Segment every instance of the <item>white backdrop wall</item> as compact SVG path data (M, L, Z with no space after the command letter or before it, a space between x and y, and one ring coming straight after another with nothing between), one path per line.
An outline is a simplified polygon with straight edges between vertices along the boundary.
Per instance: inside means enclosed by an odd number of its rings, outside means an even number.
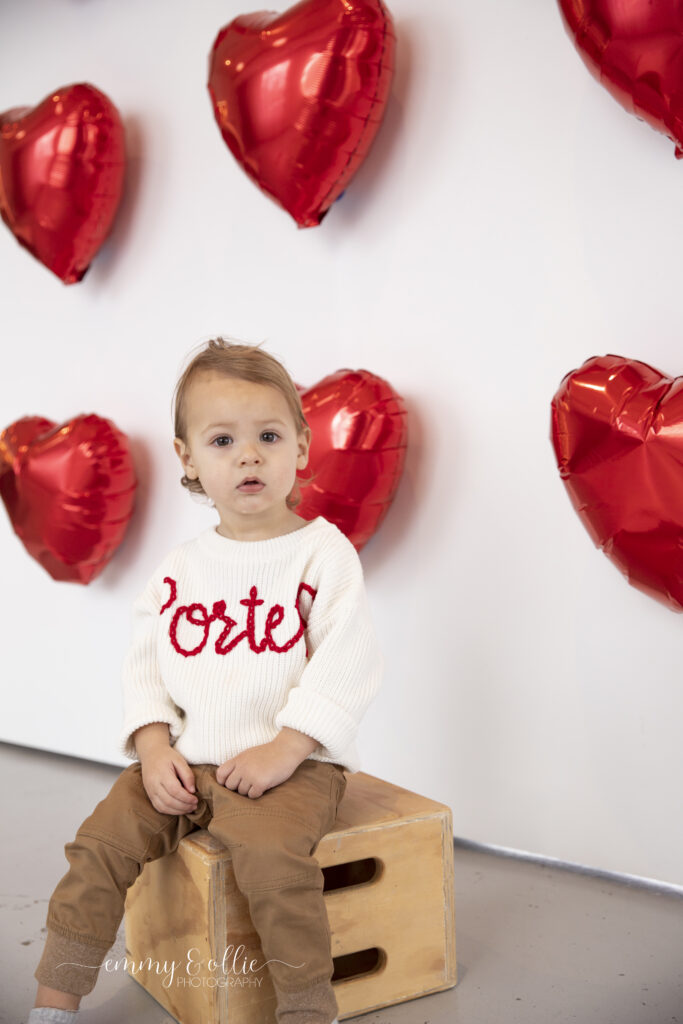
M405 398L410 414L410 447L401 488L385 523L360 555L387 665L385 686L363 722L360 743L364 769L452 805L457 836L677 884L683 884L681 618L632 588L594 547L563 492L549 439L549 403L563 375L593 355L616 352L681 375L680 242L683 232L683 170L669 141L624 112L590 76L567 38L555 4L392 0L398 38L396 75L384 124L362 169L320 227L302 230L245 177L218 136L205 84L208 52L218 29L247 8L236 1L28 0L2 6L0 109L35 104L60 86L87 80L107 93L125 118L129 154L127 188L113 234L81 283L66 287L1 229L0 254L4 321L0 426L32 413L62 421L84 411L109 417L130 436L141 483L135 517L115 560L89 587L55 582L27 555L2 511L3 740L124 766L115 748L121 717L119 675L129 638L131 603L166 550L216 519L182 490L172 445L171 392L189 350L218 332L265 346L283 361L297 382L310 384L340 367L366 368L388 379Z

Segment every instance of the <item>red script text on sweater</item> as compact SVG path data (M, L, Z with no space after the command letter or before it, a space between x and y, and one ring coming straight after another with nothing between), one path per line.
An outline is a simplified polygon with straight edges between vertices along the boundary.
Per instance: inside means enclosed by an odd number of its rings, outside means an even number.
M283 653L289 650L303 637L307 622L301 611L300 600L302 592L307 592L314 601L317 591L303 581L298 588L294 604L299 620L298 630L281 646L275 641L272 632L284 619L284 607L279 604L273 604L267 613L263 639L257 643L255 633L255 608L265 602L258 598L257 586L250 587L249 597L239 602L247 608L246 627L226 643L237 622L226 611L225 600L214 601L210 614L204 604L197 602L179 606L175 609L169 627L169 636L174 649L186 658L199 654L206 645L211 625L215 621L221 621L225 626L215 641L214 648L217 654L226 655L245 639L253 653L261 653L266 650ZM203 631L198 645L190 649L182 647L178 638L178 627L182 619ZM177 582L171 577L165 577L164 582L170 585L170 597L159 611L161 615L177 601Z

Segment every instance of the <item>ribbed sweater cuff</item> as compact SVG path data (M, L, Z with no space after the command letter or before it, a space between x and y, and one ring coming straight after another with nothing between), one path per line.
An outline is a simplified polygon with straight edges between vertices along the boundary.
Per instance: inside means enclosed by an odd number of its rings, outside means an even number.
M161 703L151 703L137 708L134 715L127 718L120 735L119 750L127 757L135 760L137 756L135 745L131 737L135 731L143 726L156 722L168 723L171 742L176 740L183 731L184 723L176 713L169 709L168 705Z
M290 692L286 706L275 716L275 723L278 728L289 727L311 736L324 746L333 760L342 760L356 736L359 723L338 705L318 693L303 687L294 687Z

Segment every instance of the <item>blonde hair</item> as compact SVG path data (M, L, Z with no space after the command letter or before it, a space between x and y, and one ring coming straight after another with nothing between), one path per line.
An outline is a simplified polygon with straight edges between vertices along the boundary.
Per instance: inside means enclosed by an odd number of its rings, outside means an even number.
M175 386L172 402L175 436L187 444L187 432L185 418L185 398L190 383L197 374L204 372L212 372L277 388L283 395L291 413L298 435L309 426L304 415L299 393L287 370L274 356L262 350L260 345L247 345L226 340L219 336L205 344L185 368ZM298 476L291 491L286 500L287 507L292 510L302 501ZM198 478L194 480L183 475L180 482L183 487L196 494L206 494ZM314 473L310 478L302 481L306 486L316 477Z

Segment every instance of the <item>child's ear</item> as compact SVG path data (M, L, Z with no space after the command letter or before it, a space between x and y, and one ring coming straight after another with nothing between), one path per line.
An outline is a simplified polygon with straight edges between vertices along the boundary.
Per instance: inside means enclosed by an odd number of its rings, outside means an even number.
M306 467L308 463L309 450L312 435L310 428L305 426L299 434L297 439L298 445L297 469L302 469Z
M190 451L188 447L181 438L176 437L174 440L174 448L180 460L186 476L190 479L197 479L198 475L193 465Z

